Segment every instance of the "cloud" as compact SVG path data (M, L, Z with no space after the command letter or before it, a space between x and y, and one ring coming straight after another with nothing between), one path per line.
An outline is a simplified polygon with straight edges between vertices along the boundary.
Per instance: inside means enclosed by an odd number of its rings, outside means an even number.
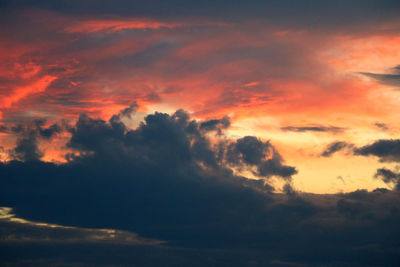
M220 135L229 125L229 119L226 117L220 120L210 120L199 123L190 119L189 115L183 110L179 110L171 116L167 114L159 113L148 115L138 129L128 130L117 114L107 122L100 119L93 119L85 115L81 115L74 129L70 129L72 136L67 145L70 148L93 153L97 156L118 157L126 154L126 157L139 156L148 159L155 164L182 164L182 167L195 167L197 162L203 163L217 171L225 169L224 163L229 162L233 167L256 166L257 170L256 175L262 177L278 176L288 178L297 172L294 167L284 166L282 157L269 141L264 143L255 137L248 136L235 141L231 140L211 145L211 141L202 133L217 129ZM120 146L121 151L115 149Z
M173 114L155 113L147 116L137 129L128 129L122 121L113 117L108 121L92 118L83 114L70 131L72 135L67 145L75 153L68 155L68 162L64 164L45 163L40 161L30 161L25 156L26 162L14 161L0 164L0 171L2 179L2 205L15 207L21 215L33 220L39 219L65 225L74 225L82 227L96 227L132 230L141 234L160 227L182 227L183 231L176 236L170 230L159 232L161 240L185 240L194 245L191 230L186 226L213 220L219 225L233 219L235 225L241 222L237 216L252 206L252 212L261 213L268 201L272 188L262 180L252 180L234 174L230 167L225 165L225 146L212 143L200 130L199 123L191 119L186 112L179 110ZM277 176L282 175L265 165L265 171ZM206 223L197 230L206 234L208 227ZM228 204L237 206L237 210L223 209ZM278 167L282 168L289 167L277 161ZM159 235L152 230L147 236ZM66 210L73 212L72 216L64 212ZM18 188L25 188L21 192Z
M353 266L382 263L382 257L388 265L398 263L397 248L399 213L391 211L400 209L400 198L397 192L388 190L360 191L344 194L322 195L297 192L288 182L284 187L284 194L273 192L273 188L263 179L249 179L234 172L246 170L261 178L275 176L287 182L296 171L294 167L285 165L281 155L271 143L252 136L235 139L219 136L210 136L200 127L205 121L192 120L187 112L179 110L171 115L157 112L146 116L143 122L135 129L128 128L118 116L125 112L119 112L108 121L81 115L76 124L69 129L71 136L67 146L73 152L67 156L68 162L60 164L32 161L11 161L0 164L0 205L14 208L19 218L29 222L41 221L45 227L39 231L31 224L23 226L8 223L0 227L5 232L15 231L15 238L25 231L25 237L32 237L31 242L40 244L43 236L49 236L48 244L71 244L68 239L90 240L95 250L100 252L109 242L129 247L129 254L121 258L137 264L138 258L143 257L138 247L134 248L121 239L115 240L93 230L84 230L94 228L114 229L124 236L125 231L137 233L144 240L163 240L168 242L161 247L147 248L163 262L190 261L194 258L187 250L203 255L212 247L216 253L197 262L206 264L221 259L234 265L244 265L255 257L261 266L278 261L314 265L323 264L334 265L338 262ZM60 258L69 263L75 257L79 262L96 264L99 260L81 256L76 244L71 249L75 254ZM34 128L37 138L46 128L42 121L25 126L15 127L14 131L21 134ZM28 240L21 237L18 242L27 251L31 250ZM64 231L61 226L73 226L72 230ZM45 225L60 225L50 231ZM102 260L122 263L115 258ZM358 253L363 257L354 257L354 250ZM11 242L0 243L7 248ZM59 240L56 236L63 236L66 241ZM133 104L128 109L135 109L137 105ZM98 242L93 238L100 234ZM168 258L171 252L175 259ZM315 257L316 250L321 257ZM382 222L386 222L384 227L380 227Z
M391 70L395 73L391 74L383 74L364 72L360 72L360 74L374 79L378 81L383 84L394 86L400 86L400 65L399 65L395 67Z
M175 108L182 107L201 117L219 117L228 113L233 118L269 112L279 117L289 112L308 112L312 109L317 111L315 116L347 109L344 113L362 112L365 108L364 99L367 94L365 84L356 77L333 75L331 63L338 59L320 60L320 48L326 51L337 48L334 44L337 35L323 34L315 27L302 31L297 31L298 21L292 25L280 25L281 15L265 21L265 12L256 20L252 11L247 20L240 22L226 17L225 5L218 4L220 11L218 15L208 13L215 12L214 5L197 4L206 12L197 17L187 10L178 16L157 16L153 6L143 14L136 13L144 7L137 3L125 14L125 8L115 10L116 6L105 3L96 5L95 9L90 8L82 9L82 3L69 4L63 9L45 1L37 4L40 8L29 9L32 5L26 2L10 7L14 12L4 13L0 44L1 64L0 91L9 93L10 89L16 92L13 104L3 111L4 118L26 117L38 113L61 117L77 118L81 112L107 119L122 107L130 104L128 99L136 99L142 107L156 103L171 104ZM259 4L267 12L276 9L282 14L293 8L293 4L263 3L258 2L251 6L253 12ZM295 14L307 19L321 16L304 16L296 11L312 12L301 4L296 4ZM376 12L367 12L367 5L353 3L356 11L363 10L373 16ZM67 33L64 28L75 27L80 26L81 33ZM187 27L165 27L150 29L163 24L170 25L181 23ZM179 92L167 94L165 88L182 88ZM250 7L238 3L242 20L244 10ZM154 6L163 7L172 13L176 12L161 2ZM150 27L149 30L134 30L135 27ZM338 47L348 45L345 37ZM330 12L338 7L332 2ZM29 31L21 21L30 24ZM295 97L291 88L298 88ZM327 12L326 7L320 6L321 11ZM274 34L282 31L288 33L284 35ZM123 7L132 5L123 1ZM185 3L181 8L190 9ZM347 24L339 32L349 28ZM337 15L333 23L337 25ZM109 29L114 34L106 34ZM355 19L353 14L347 18ZM318 26L323 26L318 19ZM241 36L239 44L237 36Z
M271 144L269 141L264 142L253 136L246 136L228 145L227 154L227 161L232 164L241 166L242 165L256 167L256 171L252 172L255 174L262 177L278 176L286 179L290 179L292 175L298 173L294 166L286 166L282 163L284 162L281 156L275 148Z
M201 122L200 126L200 130L210 131L214 131L216 130L220 131L229 127L231 123L229 117L226 116L221 119L214 119Z
M320 60L319 48L325 51L336 49L334 42L337 35L323 34L315 27L302 31L296 30L297 22L292 25L280 25L281 15L264 21L265 12L258 21L250 11L249 21L239 22L226 17L225 5L218 4L221 13L212 17L209 5L198 4L206 12L198 16L190 16L191 12L184 12L179 16L162 16L154 14L154 7L150 8L148 15L135 13L143 7L136 3L127 14L112 11L117 7L106 3L96 5L95 10L69 3L66 7L59 10L50 3L41 2L38 6L43 8L26 9L11 5L13 11L4 15L0 46L1 92L15 92L12 104L2 111L4 119L27 117L37 114L75 119L82 113L107 119L122 107L130 104L128 99L136 99L142 108L156 103L172 105L174 109L182 107L203 118L218 118L229 113L233 120L240 116L260 115L270 113L277 117L284 116L289 112L303 113L315 109L314 116L325 116L324 112L364 113L364 97L368 95L365 84L356 77L333 75L331 63L338 59ZM282 13L293 8L293 3L257 3L250 8L259 11L255 6L260 5L266 12L275 9ZM310 131L335 131L340 129L319 129L319 125L311 125ZM301 4L294 13L302 17L297 11L311 12ZM180 92L166 93L166 88L180 88ZM65 28L73 27L81 32L67 33ZM172 13L177 12L158 2L157 7L163 7ZM239 4L241 13L250 7ZM341 39L339 47L348 45L345 40ZM365 10L366 6L358 4L357 10ZM184 27L172 27L176 23L187 25ZM283 31L288 33L282 36L274 33ZM149 30L134 29L147 26ZM20 5L33 7L28 2ZM132 5L123 1L123 7ZM24 26L27 22L30 26L28 31ZM295 97L291 88L297 88ZM304 16L308 20L317 16ZM181 8L190 9L185 3ZM162 28L163 24L172 26ZM353 14L347 18L353 19ZM237 36L241 36L239 43Z
M135 100L130 106L120 111L117 116L118 116L118 119L122 119L120 118L125 117L132 118L132 117L137 110L138 109L138 105Z
M169 28L173 28L178 27L183 25L179 23L165 23L151 20L147 19L128 19L124 20L89 20L78 23L72 26L69 26L64 30L69 33L94 33L98 32L113 33L124 30L143 30L150 29Z
M23 254L38 260L50 257L84 265L148 265L149 257L155 266L165 265L186 266L196 264L201 266L268 265L276 263L319 265L398 265L398 194L382 190L330 196L302 194L285 185L285 194L274 193L269 183L272 177L288 182L297 169L287 164L272 142L252 136L234 139L222 136L228 124L222 117L229 113L232 119L271 116L279 122L293 116L316 121L333 118L349 126L365 116L376 118L394 113L389 105L383 110L384 96L370 89L364 79L344 74L349 68L374 61L378 53L384 64L393 51L382 47L395 47L399 1L346 1L345 5L332 1L302 1L202 2L124 1L23 1L0 3L0 92L7 103L3 103L2 118L7 124L6 135L15 135L18 140L13 152L15 161L0 164L0 203L14 208L20 218L81 227L123 229L151 238L168 240L169 248L95 247L96 254L88 248L67 246L63 253L50 253L57 248L22 245L1 250L4 258ZM61 164L40 162L43 151L40 143L52 140L54 130L45 125L31 135L26 131L12 133L8 123L38 116L72 119L79 122L68 130L68 162ZM214 120L193 121L186 112L152 114L136 129L129 129L123 122L137 110L130 100L135 98L144 110L154 103L189 109L199 118L218 118ZM331 134L346 130L327 125L288 125L291 131ZM230 27L192 23L196 21L222 21ZM356 54L346 51L354 39L359 41ZM241 177L250 172L258 181ZM110 255L117 261L130 258L131 262L114 263ZM379 78L391 83L396 80L389 76ZM67 265L47 262L41 265ZM178 22L188 27L173 27ZM69 254L73 249L79 256Z
M329 157L333 155L335 153L348 147L353 147L353 145L343 141L335 141L327 146L321 154L321 156L325 157Z
M315 125L311 125L309 126L289 126L281 127L281 130L286 131L301 132L305 132L309 131L314 132L331 132L335 133L338 132L342 132L346 129L344 128L333 126L327 126Z
M221 119L214 119L201 122L199 128L202 131L210 132L211 131L215 131L220 135L222 134L223 130L227 129L231 125L231 121L229 117L226 116Z
M354 154L364 156L374 156L378 157L381 162L400 162L400 140L396 139L382 139L376 141L371 144L360 147L354 149Z
M386 131L389 130L389 126L388 125L384 123L376 122L374 125L378 128L382 130L382 131Z
M385 183L389 184L393 184L395 185L394 189L399 191L400 189L400 174L389 169L385 168L379 168L374 176L375 178L382 179Z
M27 242L34 243L61 243L65 244L72 243L105 243L131 245L151 245L156 246L165 243L161 241L143 238L134 233L110 229L97 229L83 228L31 221L16 217L12 212L12 209L8 207L0 207L0 221L1 225L0 230L0 238L1 242L12 243L23 243Z
M100 17L121 16L148 17L167 20L190 18L199 18L218 19L238 23L250 20L269 20L272 24L283 27L310 28L325 30L345 30L347 26L351 30L359 30L366 27L377 30L385 22L391 22L397 18L397 13L400 8L398 2L391 0L376 1L372 0L361 1L355 0L347 1L345 5L338 5L336 1L328 1L316 4L312 1L304 1L300 3L294 3L290 1L260 1L256 0L246 3L237 1L233 6L224 1L217 3L210 1L195 2L188 4L180 0L175 0L167 4L162 1L154 0L145 3L131 2L124 0L119 0L111 4L107 1L102 0L95 3L91 2L69 1L62 0L56 6L51 0L45 0L37 2L25 1L12 2L5 4L4 11L25 8L43 9L74 16Z
M9 156L14 159L25 161L31 161L38 160L44 156L44 154L39 148L39 140L49 140L57 134L63 130L59 124L55 123L45 128L46 121L42 119L36 119L26 124L17 124L10 127L7 132L17 135L17 142L16 146L13 150L9 151Z
M15 103L16 103L22 99L32 94L33 94L44 91L51 83L57 79L57 77L49 75L45 75L45 76L40 78L36 81L26 86L14 87L12 92L8 92L8 94L1 99L0 105L0 109L9 108Z

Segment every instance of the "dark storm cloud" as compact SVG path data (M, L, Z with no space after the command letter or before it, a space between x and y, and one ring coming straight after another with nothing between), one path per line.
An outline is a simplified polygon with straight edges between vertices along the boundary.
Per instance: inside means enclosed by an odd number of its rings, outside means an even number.
M1 251L14 251L33 261L41 259L44 265L56 260L62 263L136 265L173 265L194 262L200 265L236 266L251 265L266 266L281 263L337 266L394 265L398 264L400 198L396 192L386 190L364 191L326 196L296 192L289 183L284 188L284 194L272 194L272 188L262 180L252 180L235 174L230 168L247 168L262 177L277 176L286 180L295 172L295 168L284 164L282 157L271 143L252 136L231 140L226 137L210 141L206 131L200 129L202 123L191 119L188 113L179 110L173 114L155 113L147 116L137 129L130 129L123 123L120 112L107 121L81 115L75 126L69 130L72 135L68 147L76 152L68 156L69 162L62 164L47 163L40 161L13 161L0 164L0 206L14 207L19 218L87 228L110 228L138 233L141 237L167 241L166 247L147 247L145 254L140 246L113 246L99 243L85 246L95 252L97 258L89 257L81 245L63 244L64 252L61 257L59 242L49 240L48 246L42 242L31 246L29 242L0 242ZM32 228L0 223L0 230L6 233L11 231L24 232L27 239L36 235ZM65 236L66 241L72 238L86 238L84 233L53 230L51 236ZM20 257L2 256L0 262L17 262ZM133 103L128 114L137 108ZM102 251L114 251L118 254L104 253ZM44 255L40 251L55 252Z
M92 152L97 156L101 153L108 156L130 153L127 157L138 156L142 157L147 154L146 158L168 165L180 164L184 167L194 167L197 160L218 171L222 171L223 162L227 161L234 166L241 165L258 166L257 175L269 177L273 175L288 178L297 172L294 167L284 165L282 158L276 149L268 142L264 143L255 137L249 136L233 141L224 142L213 146L200 130L207 131L217 129L221 132L229 126L229 119L226 117L220 120L211 120L198 123L190 119L186 112L180 110L171 116L161 113L157 113L147 116L139 128L135 130L128 130L118 116L113 116L109 122L98 119L93 119L85 115L80 116L75 128L71 130L72 136L68 144L69 148ZM121 147L122 151L115 150L116 147Z
M302 127L294 126L284 126L286 127L281 127L281 130L285 131L302 132L309 132L307 131L316 132L341 132L345 130L345 128L338 127L332 126L300 126Z
M343 141L337 141L328 145L325 149L321 154L321 156L325 157L329 157L335 153L341 150L342 150L347 147L352 147L353 145Z
M68 156L69 163L58 165L36 161L19 162L14 161L0 165L2 181L2 205L14 207L29 217L50 220L67 224L89 226L93 224L103 227L134 229L142 233L148 231L149 227L153 229L168 227L184 227L177 237L169 231L159 233L168 240L191 240L192 231L184 226L193 223L213 221L219 225L231 220L234 225L241 222L237 214L242 213L245 206L253 206L252 212L261 213L268 200L271 187L262 181L252 180L237 176L223 164L223 159L217 156L225 147L215 146L200 132L198 123L190 119L186 112L180 110L172 115L157 113L147 116L142 124L135 130L128 130L118 116L113 116L109 122L81 115L74 128L70 129L72 136L67 146L81 153ZM236 203L237 211L222 209L229 204ZM196 234L207 233L207 223L199 228ZM63 210L69 210L74 216L66 215ZM147 235L154 235L158 231L151 230ZM90 209L90 216L83 215ZM108 219L102 217L108 213ZM102 218L94 221L90 218ZM19 188L24 189L18 193Z
M360 147L354 149L354 154L364 156L374 156L378 157L381 162L400 162L400 140L396 139L383 139L375 141L371 144Z

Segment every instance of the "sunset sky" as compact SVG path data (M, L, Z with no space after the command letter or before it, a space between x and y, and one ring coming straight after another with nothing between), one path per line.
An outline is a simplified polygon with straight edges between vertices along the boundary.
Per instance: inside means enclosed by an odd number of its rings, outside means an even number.
M37 171L42 175L73 175L66 170L82 163L93 167L112 162L105 172L128 172L129 161L118 159L135 154L133 161L152 160L151 168L159 168L161 175L184 174L179 149L186 137L192 161L188 169L218 176L231 176L267 186L276 194L292 191L305 196L332 197L328 202L355 191L365 189L365 195L377 189L392 191L400 190L400 125L400 0L299 1L279 0L261 1L166 1L86 0L82 1L10 0L0 2L0 144L1 178L6 179L6 173L31 173ZM36 215L17 200L13 200L13 192L28 192L29 182L18 189L6 184L0 206L6 207L0 218L33 226L31 220L70 226L69 231L83 227L79 235L90 235L87 229L100 227L141 233L150 244L167 237L138 226L138 230L112 223L84 223L47 214ZM173 162L179 153L178 161L163 170L163 154ZM10 209L16 209L25 219L10 219ZM55 170L29 170L36 163ZM157 130L151 136L145 133L154 124ZM70 187L63 182L53 184L56 188ZM182 130L182 138L175 137L177 127ZM165 119L173 124L156 124ZM157 143L165 132L166 139ZM394 251L400 251L396 244Z

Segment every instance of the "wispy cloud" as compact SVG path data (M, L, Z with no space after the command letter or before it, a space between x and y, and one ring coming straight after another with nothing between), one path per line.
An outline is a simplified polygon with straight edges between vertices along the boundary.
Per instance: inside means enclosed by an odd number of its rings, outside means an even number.
M339 127L333 126L328 126L320 125L312 124L314 125L296 126L287 126L281 127L281 130L285 131L300 132L328 132L335 133L342 132L346 130L346 128Z

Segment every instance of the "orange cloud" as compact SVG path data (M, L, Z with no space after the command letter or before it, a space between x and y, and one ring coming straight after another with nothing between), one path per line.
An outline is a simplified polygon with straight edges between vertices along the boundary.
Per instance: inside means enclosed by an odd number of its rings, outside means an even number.
M0 109L9 108L14 104L21 100L22 99L32 94L42 92L48 87L50 83L54 81L57 77L49 75L45 75L45 76L30 84L25 86L17 87L9 93L3 96L0 103Z
M184 25L181 23L167 23L149 20L150 19L144 19L110 20L101 20L96 19L92 20L87 20L65 28L65 31L69 33L91 33L100 32L111 33L124 30L128 30L143 29L141 30L150 29L169 28L173 28L178 27Z

